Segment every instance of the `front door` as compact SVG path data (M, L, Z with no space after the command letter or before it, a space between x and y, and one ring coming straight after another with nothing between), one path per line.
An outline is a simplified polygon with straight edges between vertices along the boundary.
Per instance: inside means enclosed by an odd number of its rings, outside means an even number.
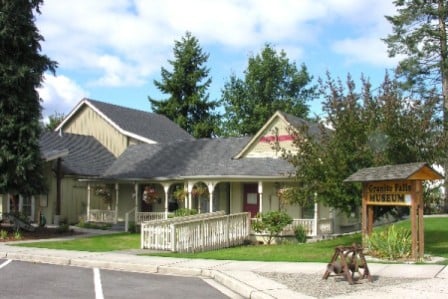
M243 208L244 212L248 212L250 213L250 217L252 218L256 217L256 216L259 211L259 199L258 188L258 184L245 184L244 187L244 197L243 195L244 201Z

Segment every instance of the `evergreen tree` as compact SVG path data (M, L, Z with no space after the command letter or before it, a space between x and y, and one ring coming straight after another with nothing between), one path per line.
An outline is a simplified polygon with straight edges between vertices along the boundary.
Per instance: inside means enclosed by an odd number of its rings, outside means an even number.
M405 87L413 92L421 90L430 90L435 89L439 94L442 101L443 128L446 135L448 135L448 53L447 30L448 6L447 2L443 0L426 1L422 0L396 0L394 3L398 10L398 14L393 16L386 17L393 27L393 33L388 36L384 40L388 46L389 56L394 57L400 55L404 57L400 62L397 68L397 73L402 75L405 79ZM448 160L446 154L437 161L445 168L445 174L448 174ZM448 209L448 192L445 192L445 209ZM445 180L445 190L448 190L448 180Z
M44 72L49 71L54 72L57 64L46 56L41 54L41 48L40 44L44 39L39 33L34 23L35 19L34 13L40 13L39 8L43 0L1 0L0 5L0 136L1 143L0 148L0 193L17 192L26 195L38 194L44 192L46 188L43 178L42 163L39 146L41 107L40 99L36 89L42 82Z
M209 69L203 65L207 62L209 55L203 52L198 40L188 32L180 41L175 41L174 51L174 60L167 61L174 68L171 72L162 67L161 71L162 81L153 81L157 88L162 92L171 96L166 100L156 100L150 97L149 99L153 112L164 115L176 123L193 136L197 138L208 137L215 135L215 129L217 122L217 117L214 112L217 102L208 100L207 89L211 83L211 79L209 76Z
M235 136L254 135L274 113L278 110L300 117L307 118L309 109L306 103L313 98L315 87L309 86L313 78L309 75L305 64L299 70L295 63L289 61L284 51L278 52L268 43L260 53L249 58L247 67L242 80L233 73L222 91L221 100L225 108L224 120L221 126L221 135Z

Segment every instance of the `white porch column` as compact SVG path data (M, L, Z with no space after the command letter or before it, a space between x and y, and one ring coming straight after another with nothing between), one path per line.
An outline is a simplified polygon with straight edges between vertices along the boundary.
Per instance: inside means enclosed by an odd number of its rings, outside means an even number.
M207 187L209 192L209 212L213 212L213 196L214 190L217 184L217 182L213 181L211 181L207 183Z
M86 221L89 222L90 220L90 209L91 193L91 187L90 183L87 183L87 202Z
M115 183L115 210L114 223L116 224L118 221L118 211L119 195L119 184L117 183Z
M315 201L314 204L314 216L313 229L312 234L313 236L317 236L318 235L318 231L319 213L319 205L317 201Z
M138 207L139 193L138 195L139 184L137 183L134 184L135 201L135 211L134 216L135 224L137 224L137 217Z
M165 196L164 208L165 212L165 219L169 218L168 217L168 210L169 194L168 195L170 184L162 184L164 190Z
M259 213L262 213L263 211L263 184L260 180L258 183L258 187L259 201L260 201L259 204Z
M192 198L191 193L194 185L190 182L187 182L187 207L188 209L192 209Z

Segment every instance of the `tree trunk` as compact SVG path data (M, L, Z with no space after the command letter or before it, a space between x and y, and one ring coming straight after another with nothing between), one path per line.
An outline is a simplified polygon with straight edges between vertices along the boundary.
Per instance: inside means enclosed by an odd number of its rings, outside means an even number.
M445 1L441 0L438 0L438 21L440 33L440 43L441 65L442 87L443 109L443 123L444 121L443 129L446 137L448 134L448 51L446 31L446 14ZM445 179L444 182L444 211L447 212L448 210L448 180ZM444 158L443 164L444 176L448 175L448 159Z

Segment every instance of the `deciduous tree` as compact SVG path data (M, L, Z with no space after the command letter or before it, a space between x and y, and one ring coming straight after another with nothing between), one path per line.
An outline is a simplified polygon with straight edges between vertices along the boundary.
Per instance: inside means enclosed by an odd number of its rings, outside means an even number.
M290 61L283 50L278 52L268 43L260 53L249 58L247 68L244 73L244 78L239 78L234 74L230 76L223 89L221 98L225 111L220 134L230 136L254 135L278 109L299 117L307 118L309 110L307 103L314 95L315 87L310 85L312 80L305 65L302 65L299 70L295 63Z
M320 91L324 100L323 109L328 117L320 123L320 134L311 135L305 126L294 132L294 144L297 151L291 152L284 151L285 156L296 168L296 203L303 204L311 200L321 201L330 206L349 213L355 211L360 204L361 190L359 185L343 183L345 178L362 168L392 164L425 161L432 163L441 155L446 143L440 120L437 116L437 97L426 97L426 93L418 100L410 100L403 96L398 82L386 75L384 81L374 94L368 81L362 78L362 87L358 93L354 82L349 75L345 86L340 80L334 81L329 74L326 81L320 81Z

